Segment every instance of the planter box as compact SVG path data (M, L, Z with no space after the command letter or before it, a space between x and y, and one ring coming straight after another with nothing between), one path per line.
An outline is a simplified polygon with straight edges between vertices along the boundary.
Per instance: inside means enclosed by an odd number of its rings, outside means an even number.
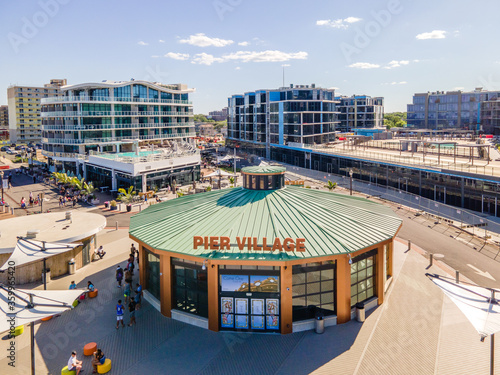
M126 208L127 212L131 212L132 206L131 205L127 205Z
M117 210L117 206L110 206L110 210Z

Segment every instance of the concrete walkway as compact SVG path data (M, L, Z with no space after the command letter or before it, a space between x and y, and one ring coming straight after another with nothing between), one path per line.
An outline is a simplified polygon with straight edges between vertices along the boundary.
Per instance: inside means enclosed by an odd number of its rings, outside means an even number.
M67 363L71 350L77 350L79 359L84 359L84 375L92 372L90 358L82 358L83 344L94 340L113 361L112 374L312 374L488 374L490 344L488 338L481 344L479 336L452 302L425 276L425 272L445 274L444 268L435 266L427 270L428 261L416 251L424 251L414 247L408 253L406 243L397 242L395 246L394 278L388 292L385 304L371 312L363 324L354 321L341 325L327 328L323 335L307 332L285 335L212 332L166 318L144 300L142 309L137 313L137 326L115 330L115 302L124 296L114 280L114 271L117 264L123 265L131 243L127 236L127 230L104 230L98 237L98 245L102 244L107 252L106 257L79 270L75 275L62 277L49 283L49 289L66 289L72 279L81 287L90 279L99 288L98 298L85 301L72 311L66 312L59 317L36 325L37 374L58 374ZM24 334L17 338L16 369L8 368L6 359L0 360L0 374L29 374L29 328ZM0 351L6 352L7 340L0 342ZM125 315L125 324L129 321L128 311Z

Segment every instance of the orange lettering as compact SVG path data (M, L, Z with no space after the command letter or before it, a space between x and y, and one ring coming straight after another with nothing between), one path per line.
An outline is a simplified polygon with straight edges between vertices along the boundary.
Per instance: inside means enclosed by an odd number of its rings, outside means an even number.
M236 237L237 242L239 250L242 251L244 248L246 241L246 237L243 237L243 241L239 238L241 237Z
M294 251L295 246L294 243L293 239L289 238L285 238L284 243L283 241L283 246L284 246L286 251Z
M263 245L262 249L265 251L271 251L272 249L271 247L267 245L267 238L263 238Z
M228 237L220 237L220 249L223 250L230 250L230 238Z
M209 243L210 247L210 250L217 250L219 249L219 245L218 240L219 237L212 237L211 235Z
M251 243L252 238L251 237L247 237L247 250L251 250L252 246L252 241Z
M297 239L296 240L296 251L299 252L305 252L305 239L303 238L299 238Z
M262 247L258 246L257 238L255 236L253 239L253 250L256 251L261 251L262 249Z
M209 247L207 246L209 245L208 236L205 236L204 239L204 248L206 251Z
M193 239L193 249L197 249L199 245L202 245L203 243L203 238L200 236L194 236Z
M280 252L283 251L282 245L280 240L279 238L275 238L274 243L272 249L272 251L279 250Z

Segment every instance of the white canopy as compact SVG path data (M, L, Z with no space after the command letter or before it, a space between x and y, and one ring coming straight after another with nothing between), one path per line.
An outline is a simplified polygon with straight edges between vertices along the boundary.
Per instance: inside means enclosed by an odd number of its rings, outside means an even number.
M234 175L224 171L220 169L217 169L217 170L208 175L202 177L205 177L203 178L212 177L230 177L234 176Z
M8 269L10 264L18 267L25 264L60 254L73 249L80 245L77 243L51 243L29 239L19 238L15 248L10 257L2 267L0 267L0 271L4 271Z
M241 159L237 156L234 156L233 154L233 156L229 154L228 154L218 160L221 161L227 161L237 159Z
M61 313L66 310L72 308L72 303L85 291L80 289L66 290L35 290L15 289L11 291L10 302L14 302L14 305L9 305L9 288L5 285L0 285L0 332L4 332L11 329L11 319L14 318L13 325L18 326L26 324L39 319Z
M495 296L492 300L492 289L465 284L456 284L455 282L449 281L438 276L427 274L430 278L457 306L467 318L482 337L491 335L500 331L500 305L497 298L500 298L500 291L495 291Z

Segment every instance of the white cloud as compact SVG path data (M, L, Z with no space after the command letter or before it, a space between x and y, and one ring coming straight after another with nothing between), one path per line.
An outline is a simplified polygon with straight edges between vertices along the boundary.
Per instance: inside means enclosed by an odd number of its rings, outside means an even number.
M377 64L368 63L358 62L359 63L354 63L348 66L348 67L352 68L367 69L379 68L381 66Z
M235 67L235 70L241 70L241 67L237 66L239 67Z
M388 65L384 68L386 69L390 69L402 66L403 65L407 65L411 62L407 60L396 61L398 60L393 60L388 63Z
M396 82L398 81L392 81L394 82L386 83L382 83L382 85L403 85L408 83L406 81L402 81Z
M164 55L164 57L171 58L177 60L186 60L189 58L189 54L177 53L172 52L168 52L168 53Z
M446 36L447 32L443 30L434 30L431 32L427 32L419 34L416 37L416 39L424 40L429 39L442 39L446 38Z
M161 39L160 38L159 43L165 43L165 41Z
M247 41L243 41L245 42L239 42L238 45L241 46L248 46L250 43Z
M194 64L208 65L208 66L213 64L215 62L222 62L225 60L224 59L216 57L212 55L204 53L199 53L201 54L196 54L191 62Z
M342 29L346 29L348 28L350 24L361 21L362 20L361 18L353 17L348 17L344 19L329 20L331 19L325 20L320 20L316 21L316 25L321 26L326 26L334 28Z
M307 59L308 53L303 51L295 53L290 53L274 50L268 50L259 52L253 51L239 51L221 56L225 60L240 60L244 62L277 62L293 60L298 59Z
M217 38L211 38L207 36L203 33L199 33L194 35L190 35L188 39L182 39L178 42L193 45L200 47L206 47L210 46L219 47L223 47L234 43L234 41Z
M143 46L147 46L149 44L143 41L139 41L138 44Z
M159 58L159 56L157 55L152 55L151 58Z

